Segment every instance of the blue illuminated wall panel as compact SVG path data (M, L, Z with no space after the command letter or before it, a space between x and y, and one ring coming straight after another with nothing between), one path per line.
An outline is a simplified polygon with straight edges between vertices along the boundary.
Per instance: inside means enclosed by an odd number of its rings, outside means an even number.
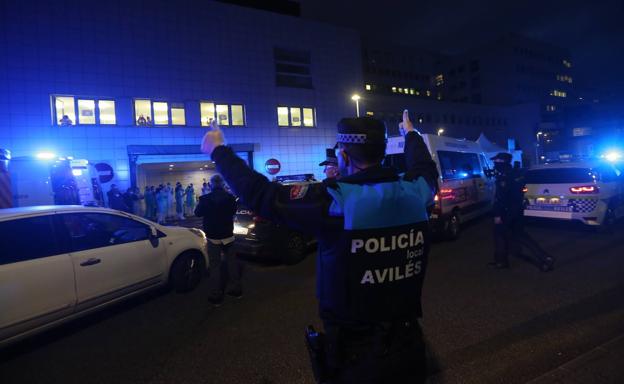
M319 179L322 175L318 163L324 158L324 148L334 144L335 124L340 118L356 113L349 96L361 86L360 39L354 31L281 15L213 2L175 2L159 0L147 2L109 1L96 3L33 1L4 1L0 19L0 146L12 150L15 156L29 155L42 150L51 150L58 154L112 163L117 174L115 182L126 188L129 182L128 145L198 144L204 130L199 123L199 100L245 105L247 127L224 127L229 143L254 143L256 169L264 173L264 161L276 157L284 166L279 174L315 173ZM117 125L59 127L52 124L51 98L53 94L115 99ZM278 88L275 84L274 47L310 51L314 89ZM187 123L185 127L135 127L132 102L134 97L185 103ZM278 105L316 107L317 128L278 128L276 109Z

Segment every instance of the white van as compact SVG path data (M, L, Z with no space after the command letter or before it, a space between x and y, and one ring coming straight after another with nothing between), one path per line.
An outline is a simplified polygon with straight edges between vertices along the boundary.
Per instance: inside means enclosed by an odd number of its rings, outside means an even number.
M447 239L455 239L459 236L461 222L467 221L489 212L492 206L494 194L494 178L486 176L492 171L492 165L486 157L480 145L476 142L448 137L428 134L422 136L437 166L439 174L439 191L435 198L435 207L431 215L432 229L436 232L442 233ZM401 171L405 171L404 146L404 137L388 137L385 164L396 167Z
M92 164L83 159L65 159L49 160L32 157L18 157L12 159L9 168L11 183L13 206L17 207L43 205L77 205L104 206L103 196L97 172Z

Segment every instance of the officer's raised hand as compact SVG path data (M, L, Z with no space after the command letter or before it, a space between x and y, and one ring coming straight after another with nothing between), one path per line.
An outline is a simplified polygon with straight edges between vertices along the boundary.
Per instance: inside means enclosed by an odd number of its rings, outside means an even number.
M406 108L403 112L403 116L402 121L403 122L399 123L399 128L401 135L405 135L410 132L414 131L418 133L418 132L414 127L414 126L409 117L409 113L407 109Z
M214 149L220 146L225 144L225 140L223 132L215 120L212 120L210 124L210 128L205 134L202 140L201 147L201 151L207 155L211 156Z

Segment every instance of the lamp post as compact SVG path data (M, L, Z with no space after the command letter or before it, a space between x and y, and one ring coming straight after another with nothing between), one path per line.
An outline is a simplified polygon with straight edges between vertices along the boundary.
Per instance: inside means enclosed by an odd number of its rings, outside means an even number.
M540 163L539 154L539 149L540 143L539 145L540 140L540 136L544 133L540 131L536 133L536 147L535 145L536 151L536 164L538 164Z
M352 94L351 100L355 101L356 105L356 116L359 117L360 117L359 108L359 104L360 96L358 94L354 94L353 96Z
M439 128L437 131L437 135L440 136L443 134L445 130L443 128Z

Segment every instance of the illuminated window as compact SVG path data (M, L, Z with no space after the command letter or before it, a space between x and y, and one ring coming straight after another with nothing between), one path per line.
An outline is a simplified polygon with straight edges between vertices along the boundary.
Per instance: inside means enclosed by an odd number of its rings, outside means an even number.
M96 124L95 109L95 100L90 100L78 99L78 112L79 124Z
M416 90L415 93L416 96L420 96L420 91L418 90Z
M151 100L146 100L136 99L134 105L135 103L135 121L136 125L140 126L144 126L151 125L152 123Z
M316 121L315 112L314 108L286 107L277 107L278 119L278 125L284 127L302 127L300 126L309 127L313 127L316 125Z
M183 104L173 104L172 102L171 109L171 117L172 125L186 125L185 116L185 110Z
M153 102L154 120L154 125L168 125L169 121L168 110L169 110L167 102Z
M289 118L288 107L279 107L277 108L278 118L278 125L281 126L289 126Z
M290 108L291 122L291 126L301 126L301 112L300 108L292 107Z
M98 103L99 114L100 124L112 125L116 124L115 101L111 100L99 100Z
M314 122L314 110L311 108L303 108L303 122L304 126L308 127L312 127L315 125Z
M76 117L74 101L74 97L55 96L56 123L56 124L61 126L76 125Z
M410 89L409 91L410 95L414 95L415 94L415 90L411 88Z
M563 65L568 68L571 68L572 65L571 62L565 59L563 61Z
M435 77L435 82L436 86L442 86L444 83L444 78L443 74L440 74Z
M366 84L365 87L366 90L369 91L373 88L371 86L370 84Z
M426 96L429 97L431 96L431 91L429 90L426 91Z
M229 110L229 105L216 105L217 123L224 126L230 125Z
M396 87L392 87L392 92L395 93L397 92L397 88Z
M560 97L567 97L567 92L563 91L555 90L550 93L551 96Z
M368 116L374 116L374 112L370 111L367 111L366 114Z
M243 105L231 105L232 122L232 126L245 126L244 111Z
M215 110L214 103L210 102L200 102L200 110L201 126L209 126L210 122L215 119Z
M403 93L403 88L398 88L398 92L401 93Z

